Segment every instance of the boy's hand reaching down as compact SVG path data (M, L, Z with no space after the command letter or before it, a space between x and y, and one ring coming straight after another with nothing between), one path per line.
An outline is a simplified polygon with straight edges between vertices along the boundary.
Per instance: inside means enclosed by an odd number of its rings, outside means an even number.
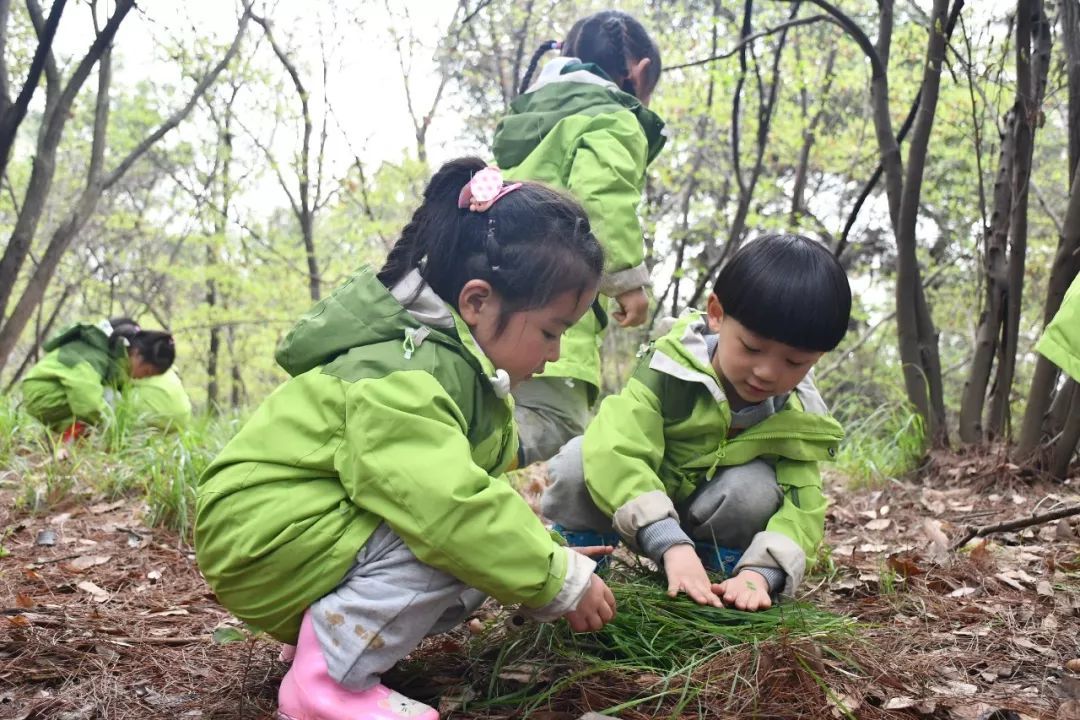
M674 545L664 552L663 563L668 582L668 595L675 598L680 591L685 593L698 604L722 607L721 597L714 593L714 588L701 561L692 546L687 544Z
M614 617L616 606L615 599L611 591L600 577L594 574L591 578L590 584L578 604L577 608L564 616L574 632L582 632L597 631L601 629Z
M744 569L735 576L713 586L713 591L718 595L722 596L724 603L740 610L751 611L763 610L771 607L772 602L769 593L769 584L761 574L753 570Z

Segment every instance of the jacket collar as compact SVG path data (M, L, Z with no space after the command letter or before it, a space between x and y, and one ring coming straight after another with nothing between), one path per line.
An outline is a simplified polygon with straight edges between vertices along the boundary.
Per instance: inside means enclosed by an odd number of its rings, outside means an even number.
M405 341L406 353L411 354L431 333L432 328L458 335L457 339L468 355L477 363L499 398L504 399L510 395L510 376L505 370L497 369L480 347L468 326L456 311L440 297L423 278L419 270L414 269L390 289L390 293L419 324L420 328L407 328Z
M688 309L675 325L671 332L659 341L649 364L650 369L687 381L701 383L719 403L727 402L726 394L712 365L705 334L707 325L703 312ZM813 381L812 369L796 387L791 397L804 412L815 415L828 415L828 409Z

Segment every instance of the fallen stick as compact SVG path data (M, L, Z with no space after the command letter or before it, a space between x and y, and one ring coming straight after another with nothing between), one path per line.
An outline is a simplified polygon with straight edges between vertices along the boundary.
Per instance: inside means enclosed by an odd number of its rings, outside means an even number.
M147 636L149 637L123 637L101 636L95 639L116 644L129 645L149 644L170 645L181 645L211 641L211 635L200 635L198 636L160 637Z
M1004 522L980 527L968 526L967 534L954 544L950 550L954 551L962 547L972 539L994 533L1019 529L1071 516L1080 514L1080 505L1074 505L1039 515L1034 515L1024 519Z

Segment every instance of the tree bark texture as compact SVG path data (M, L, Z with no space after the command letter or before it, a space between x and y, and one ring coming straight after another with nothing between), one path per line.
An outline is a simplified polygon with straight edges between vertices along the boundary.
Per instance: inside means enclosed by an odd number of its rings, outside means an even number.
M1043 328L1050 321L1059 309L1065 293L1080 269L1080 164L1074 168L1071 191L1062 227L1062 232L1051 269L1043 318ZM1041 355L1038 355L1017 449L1019 458L1029 458L1048 435L1047 414L1052 403L1060 372L1059 368Z
M913 126L896 229L897 253L896 293L898 334L903 371L908 398L927 422L929 436L936 447L947 444L947 432L937 332L932 320L921 280L918 262L916 229L924 170L939 93L940 75L944 58L947 0L935 0L931 14L926 60L922 84L922 98ZM887 138L895 143L890 130Z

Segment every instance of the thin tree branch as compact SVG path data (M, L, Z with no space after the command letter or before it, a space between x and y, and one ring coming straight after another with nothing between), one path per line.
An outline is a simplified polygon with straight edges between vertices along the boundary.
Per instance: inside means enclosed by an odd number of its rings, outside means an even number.
M990 534L1020 529L1080 514L1080 505L1069 506L1047 513L1033 515L1023 519L1010 521L979 527L969 526L964 536L950 547L954 551L964 546L971 540L977 537L982 537Z
M672 66L664 67L665 72L703 65L713 61L730 58L748 45L759 39L773 35L793 27L812 24L824 21L843 27L836 19L828 15L820 14L789 21L777 26L760 31L747 36L729 50L703 59Z

